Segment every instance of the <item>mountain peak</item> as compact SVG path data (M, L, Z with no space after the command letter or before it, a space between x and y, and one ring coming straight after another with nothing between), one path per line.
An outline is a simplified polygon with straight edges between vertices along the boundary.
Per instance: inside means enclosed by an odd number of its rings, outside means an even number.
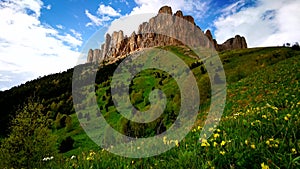
M133 32L129 37L125 36L122 30L113 32L112 35L107 34L105 40L104 44L101 45L101 49L90 50L88 53L87 62L98 62L114 60L131 53L144 48L148 48L157 46L176 45L183 45L187 44L196 46L200 44L204 47L214 47L218 51L247 48L246 38L237 35L233 38L228 39L227 41L222 44L218 44L216 40L212 36L211 30L207 30L204 34L201 29L201 28L196 25L193 17L189 15L183 15L182 11L177 11L174 15L172 12L172 8L168 6L164 6L159 9L157 16L151 18L148 22L145 22L139 25L137 33Z

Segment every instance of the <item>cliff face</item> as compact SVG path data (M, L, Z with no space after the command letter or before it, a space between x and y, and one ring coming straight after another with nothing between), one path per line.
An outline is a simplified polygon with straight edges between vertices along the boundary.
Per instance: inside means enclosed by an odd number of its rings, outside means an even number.
M158 15L152 18L147 22L142 23L138 29L138 33L134 32L128 37L124 35L122 30L117 32L113 32L112 35L107 34L105 40L104 44L101 45L101 49L96 49L94 50L90 49L88 53L87 62L100 62L104 60L111 60L115 58L129 54L140 49L158 46L173 45L180 45L187 44L191 46L199 46L210 48L214 48L218 51L237 49L247 48L247 44L245 38L238 35L228 40L222 44L218 44L216 40L212 36L210 30L206 30L205 35L200 28L196 25L192 16L184 16L182 12L178 11L173 15L171 7L165 6L159 10ZM180 39L181 41L177 40Z

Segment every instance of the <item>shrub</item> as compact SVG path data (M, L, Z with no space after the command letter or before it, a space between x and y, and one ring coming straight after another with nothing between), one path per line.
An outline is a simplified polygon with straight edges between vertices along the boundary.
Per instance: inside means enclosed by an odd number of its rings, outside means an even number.
M60 143L59 150L60 153L64 153L73 149L74 141L75 140L71 137L69 136L67 137Z
M24 108L17 113L16 117L12 120L10 129L10 133L8 137L2 140L0 150L1 150L0 159L0 168L35 168L41 166L42 160L43 158L57 155L56 147L55 146L57 138L53 135L49 129L51 124L47 117L42 114L43 109L42 105L37 103L29 102Z

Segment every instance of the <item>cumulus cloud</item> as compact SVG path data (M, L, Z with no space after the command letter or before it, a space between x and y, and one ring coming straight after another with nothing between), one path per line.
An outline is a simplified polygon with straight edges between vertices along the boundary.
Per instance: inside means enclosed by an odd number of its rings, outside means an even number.
M286 42L295 42L300 40L300 15L298 11L300 8L300 0L279 0L275 1L263 0L258 0L255 5L249 7L245 7L245 1L240 1L229 6L219 18L214 21L215 29L215 35L218 42L223 42L227 39L234 36L235 34L239 34L245 36L247 40L250 47L263 46L274 46L281 45Z
M110 6L106 6L102 4L100 4L98 9L96 13L98 14L96 15L91 14L88 10L85 10L85 13L87 17L92 21L88 23L87 22L86 26L104 26L107 22L108 21L112 20L113 17L120 17L121 15L120 13L115 10L115 9Z
M80 53L75 50L82 45L81 39L71 35L72 34L62 34L57 30L47 25L42 24L39 19L44 4L38 0L6 0L0 2L0 14L1 18L0 23L0 71L2 75L2 82L0 79L0 87L5 88L25 82L24 80L29 80L40 76L65 70L74 66ZM10 83L4 82L3 79L6 80L11 79ZM27 75L25 79L24 73Z
M98 9L97 12L99 15L106 15L116 17L116 16L120 16L122 15L110 6L106 6L102 4L101 4Z

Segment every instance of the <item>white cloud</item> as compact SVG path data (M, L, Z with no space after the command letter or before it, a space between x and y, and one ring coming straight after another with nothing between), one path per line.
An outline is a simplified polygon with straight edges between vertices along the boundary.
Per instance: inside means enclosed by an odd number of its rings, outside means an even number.
M78 32L73 29L70 29L70 30L74 36L78 39L82 40L82 35Z
M57 28L60 29L64 29L64 26L60 25L56 25Z
M75 66L79 54L76 50L82 43L81 39L75 37L69 34L60 34L58 30L44 24L39 21L40 12L43 6L42 2L38 0L8 0L0 2L0 14L1 18L0 23L0 70L4 76L5 74L2 72L9 73L6 77L10 76L13 82L11 83L4 83L0 82L0 87L3 88L12 87L6 85L14 85L22 83L27 80L48 74L62 71ZM24 73L27 75L25 79Z
M174 14L177 10L181 10L185 13L183 14L187 14L191 15L197 19L201 19L207 11L208 11L211 0L205 0L207 1L201 0L196 1L192 0L179 0L175 1L165 0L155 0L151 1L147 0L135 0L135 2L138 6L134 8L130 14L134 14L153 13L157 13L159 9L163 6L167 5L172 7L173 12Z
M244 7L238 4L234 4L229 7L226 14L226 12L216 20L215 20L214 24L216 28L215 35L219 43L223 42L227 39L234 36L235 34L239 34L245 36L250 47L263 46L274 46L281 45L286 42L295 42L300 40L300 14L298 11L300 8L300 0L278 0L274 1L264 0L258 0L255 6L249 7Z
M183 11L184 15L191 15L197 19L201 19L205 13L209 8L210 0L205 0L207 1L201 0L196 1L190 0L179 0L175 1L163 0L155 0L151 1L147 0L135 0L136 5L130 13L120 18L113 21L109 27L107 32L110 34L114 31L119 31L121 27L124 33L124 34L130 36L133 31L137 32L138 27L141 23L149 21L150 18L155 16L158 12L161 7L166 5L171 6L172 10L173 14L174 13L179 10Z
M97 12L97 14L101 15L105 15L115 17L120 16L122 15L110 6L106 6L102 4L101 4L98 9Z
M111 19L110 17L106 16L102 16L102 18L98 18L97 16L93 15L87 10L85 10L85 13L87 17L92 21L86 24L87 28L89 26L94 26L92 25L98 26L102 26L106 21L110 21Z
M47 10L51 10L52 5L51 7L51 5L47 5L46 8Z

